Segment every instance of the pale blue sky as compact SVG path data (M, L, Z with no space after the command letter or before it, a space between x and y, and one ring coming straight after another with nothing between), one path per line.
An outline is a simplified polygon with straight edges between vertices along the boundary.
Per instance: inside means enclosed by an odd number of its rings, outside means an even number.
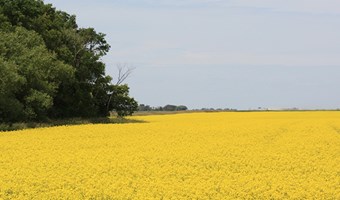
M316 108L340 108L340 1L336 0L110 0L44 0L60 9L76 15L78 23L81 27L93 27L97 30L106 34L112 49L104 59L109 74L115 77L115 63L128 63L136 68L134 72L127 82L131 88L131 94L141 103L157 106L168 104L184 104L191 108L214 107L246 109L259 107L278 108L298 107L311 109Z

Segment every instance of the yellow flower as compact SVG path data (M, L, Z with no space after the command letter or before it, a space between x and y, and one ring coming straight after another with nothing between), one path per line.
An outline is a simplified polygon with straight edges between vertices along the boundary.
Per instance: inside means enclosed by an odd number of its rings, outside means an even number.
M236 199L340 199L340 112L251 112L247 113L228 112L224 113L199 113L132 117L149 123L66 126L9 132L0 132L0 199Z

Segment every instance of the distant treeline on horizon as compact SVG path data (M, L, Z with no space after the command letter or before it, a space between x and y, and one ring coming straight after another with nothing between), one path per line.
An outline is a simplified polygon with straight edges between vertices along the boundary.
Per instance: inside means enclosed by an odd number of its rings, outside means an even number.
M194 111L237 111L237 109L227 108L209 108L193 109L189 109L187 106L183 105L174 105L168 104L164 106L161 106L153 107L149 105L141 104L138 107L138 111L185 111L189 110Z
M189 109L187 106L183 105L174 105L168 104L164 106L158 106L154 107L149 105L144 104L140 104L138 107L138 111L143 111L141 112L150 111L237 111L242 112L263 111L340 111L340 108L334 109L303 109L295 107L289 108L276 108L276 109L261 107L245 109L225 108L203 108Z

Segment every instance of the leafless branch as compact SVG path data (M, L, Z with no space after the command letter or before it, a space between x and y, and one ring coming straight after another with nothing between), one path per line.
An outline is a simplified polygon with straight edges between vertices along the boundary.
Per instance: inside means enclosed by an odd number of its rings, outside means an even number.
M116 64L118 71L118 75L116 85L120 85L121 84L129 77L135 68L128 65L129 64L123 63L120 63Z
M116 66L118 70L118 75L116 85L119 85L123 83L131 74L135 68L130 66L126 63L117 63ZM113 92L112 92L109 97L107 104L107 112L109 112L109 106L111 102L113 94Z

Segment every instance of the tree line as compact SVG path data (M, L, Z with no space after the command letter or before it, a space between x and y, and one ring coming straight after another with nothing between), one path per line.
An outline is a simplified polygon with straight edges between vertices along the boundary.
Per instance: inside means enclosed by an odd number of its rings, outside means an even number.
M39 121L56 118L87 117L106 117L113 109L120 116L130 115L139 107L134 98L130 97L128 85L112 83L112 78L105 73L105 64L101 61L102 57L108 53L110 46L105 39L105 34L96 32L95 28L82 28L78 27L75 16L56 9L50 4L46 4L41 0L0 0L0 122Z
M183 105L171 105L169 104L162 107L163 106L155 107L151 107L150 105L140 104L138 107L138 111L184 111L188 110L187 106Z
M189 110L187 106L183 105L173 105L169 104L164 106L153 107L149 105L144 104L140 104L138 107L138 111L185 111ZM202 108L198 109L192 109L189 111L237 111L237 109L229 108Z

